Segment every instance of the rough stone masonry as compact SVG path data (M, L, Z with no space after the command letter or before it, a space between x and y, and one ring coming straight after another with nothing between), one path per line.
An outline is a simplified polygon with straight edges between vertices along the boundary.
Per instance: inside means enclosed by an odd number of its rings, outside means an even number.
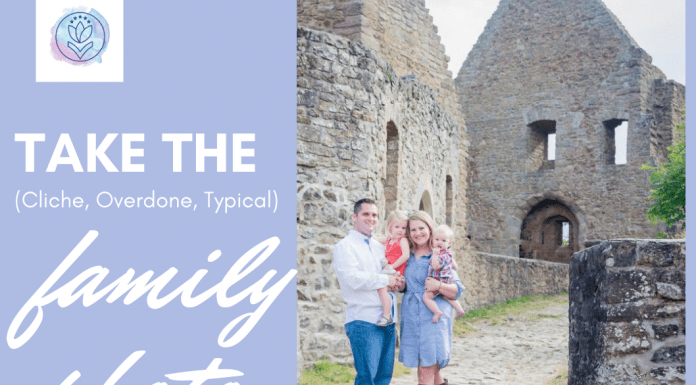
M685 240L644 240L627 239L606 241L575 254L570 264L569 385L602 384L681 384L685 382L685 353L686 349L685 330Z
M429 212L438 224L448 222L457 206L449 197L457 195L459 130L454 118L443 109L430 88L414 77L398 78L390 65L363 45L329 33L299 28L298 33L297 215L298 237L298 362L315 362L324 355L337 362L350 362L351 352L344 330L345 312L336 277L331 265L334 245L352 229L351 215L353 203L364 196L377 199L381 219L394 208L411 211L421 208Z
M378 200L382 218L393 208L430 211L437 223L448 223L455 229L455 252L467 290L462 300L466 309L523 295L549 293L566 286L568 266L538 260L568 263L571 254L599 240L615 237L647 237L658 231L646 221L647 173L638 169L641 164L662 162L684 105L684 86L666 79L600 0L503 0L455 80L446 68L449 60L423 0L298 0L297 134L298 326L298 369L302 369L324 355L337 362L350 362L350 351L343 327L343 308L334 274L330 267L334 244L349 231L351 202L366 195ZM628 122L628 164L615 164L615 130L621 122ZM547 158L550 134L556 137L556 158ZM563 240L563 228L570 229L567 245Z
M572 254L594 241L620 237L652 238L665 228L655 228L645 217L649 191L646 171L639 170L642 163L654 164L664 161L676 124L682 122L685 89L683 85L668 80L600 0L502 0L464 63L456 80L470 140L467 195L468 234L475 249L483 252L569 263ZM627 121L627 164L616 164L616 128ZM564 244L561 233L564 225L569 229L569 238ZM555 136L555 154L548 154L551 138Z

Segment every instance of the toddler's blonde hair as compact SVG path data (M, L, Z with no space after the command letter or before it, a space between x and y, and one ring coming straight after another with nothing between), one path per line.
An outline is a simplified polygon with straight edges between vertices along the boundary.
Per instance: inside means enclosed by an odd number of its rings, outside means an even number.
M454 235L453 231L449 226L445 225L439 225L434 231L434 233L438 233L441 232L447 236L450 242L450 246L452 244Z
M387 220L387 236L389 236L390 229L393 223L397 221L403 221L408 222L408 217L404 211L398 210L394 210L388 215Z

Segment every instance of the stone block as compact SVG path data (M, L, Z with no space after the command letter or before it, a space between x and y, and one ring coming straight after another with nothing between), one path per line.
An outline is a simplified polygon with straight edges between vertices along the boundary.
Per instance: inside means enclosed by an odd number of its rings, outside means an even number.
M606 241L602 243L602 251L601 251L605 258L606 264L609 267L625 267L634 266L636 263L636 245L635 241L625 240L618 240L614 241Z
M654 280L649 277L647 272L639 270L633 270L631 271L625 271L611 272L607 273L606 278L600 288L603 294L603 303L610 304L626 302L633 302L642 299L655 296L656 290Z
M672 242L666 241L662 242L658 241L638 241L638 264L655 267L663 267L673 265L675 260L680 258L682 253L682 244L678 242Z
M316 188L312 187L310 187L303 193L302 198L303 201L311 201L322 200L322 195L320 190Z
M685 366L671 366L661 367L655 368L650 370L650 376L660 381L660 384L667 383L684 383L686 379L685 373L686 371Z
M672 284L657 282L657 293L664 298L675 300L685 300L685 294L683 290L679 286Z
M652 325L653 332L656 339L663 340L670 337L677 336L679 333L679 325L669 324L671 325Z
M677 346L670 346L661 348L656 351L651 359L651 362L658 363L685 363L686 348L685 345L681 345Z
M648 305L640 301L635 303L608 305L605 306L606 314L606 320L610 322L629 322L637 319L646 320L657 320L682 316L685 312L683 304L678 304Z
M338 201L337 200L335 192L329 189L325 189L323 192L323 196L328 200L334 202Z
M606 339L604 343L610 356L623 356L629 354L636 354L645 352L650 350L652 346L649 333L637 321L631 323L613 324L608 325L604 333Z
M317 205L313 203L309 204L305 204L304 207L304 220L309 221L316 219L319 209L318 205Z

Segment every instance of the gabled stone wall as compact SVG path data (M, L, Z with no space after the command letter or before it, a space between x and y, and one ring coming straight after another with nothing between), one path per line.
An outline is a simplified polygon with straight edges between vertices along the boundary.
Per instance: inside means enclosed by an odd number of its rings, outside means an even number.
M464 118L460 108L452 74L448 69L449 58L443 45L423 0L298 0L298 25L339 35L361 43L378 54L382 59L390 63L397 77L415 75L423 83L429 86L444 109L454 117L462 130L464 129Z
M619 237L653 237L665 228L655 228L645 219L649 189L646 171L639 170L642 163L654 164L664 160L675 124L682 122L681 111L684 105L684 86L666 80L663 73L651 63L651 57L639 47L600 0L502 0L460 71L456 82L467 121L468 135L472 144L468 159L467 214L468 231L475 249L490 253L517 256L526 241L529 248L524 254L530 256L530 250L543 250L541 228L536 230L536 235L523 238L521 232L523 221L544 201L563 206L572 214L577 243L581 249L586 241ZM613 124L628 121L627 164L613 164ZM556 142L555 161L546 160L544 142L549 133L555 133ZM552 249L546 259L558 258Z
M605 241L575 254L570 265L569 385L602 384L683 384L685 380L685 294L685 241L641 240L630 239Z

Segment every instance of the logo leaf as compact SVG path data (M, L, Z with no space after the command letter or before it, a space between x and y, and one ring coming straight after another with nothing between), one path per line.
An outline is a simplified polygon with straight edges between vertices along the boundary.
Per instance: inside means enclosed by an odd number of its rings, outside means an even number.
M79 43L76 32L76 28L72 26L68 26L69 35L72 40Z
M91 25L84 29L84 30L80 36L80 42L84 42L89 39L92 33L92 27Z
M76 29L76 36L78 37L77 42L81 44L82 40L80 40L80 38L84 30L84 26L83 26L82 22L79 22Z

